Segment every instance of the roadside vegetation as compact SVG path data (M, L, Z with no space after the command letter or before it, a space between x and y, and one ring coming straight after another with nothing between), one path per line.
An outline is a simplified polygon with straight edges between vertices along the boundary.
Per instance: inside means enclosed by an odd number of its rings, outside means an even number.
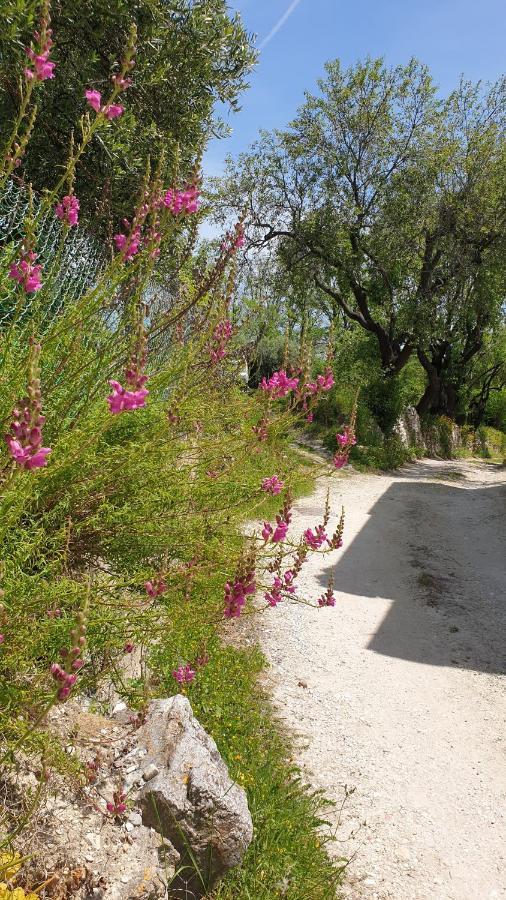
M164 4L140 3L126 16L122 5L96 5L91 33L88 5L59 5L52 23L48 4L12 4L2 39L3 152L0 179L0 416L3 434L0 468L0 785L0 892L4 900L50 895L60 873L51 873L52 890L35 877L43 866L44 844L24 855L33 813L63 774L75 788L94 783L76 757L67 755L49 722L58 705L83 696L97 712L108 713L101 688L112 685L132 711L132 727L141 723L150 699L184 692L249 798L256 834L243 866L218 887L216 897L328 898L341 874L326 854L325 799L305 788L291 760L290 740L283 734L257 681L265 663L256 647L243 648L232 640L234 620L253 612L252 597L257 592L259 612L296 599L296 576L311 553L338 550L342 540L341 511L321 510L320 530L294 542L289 533L293 497L310 487L316 471L293 448L294 429L335 383L328 365L320 377L301 365L297 375L276 371L253 391L244 382L241 331L232 311L245 229L239 216L216 246L197 246L198 224L203 213L200 162L217 98L234 105L254 55L238 18L231 21L221 0L180 4L168 13ZM28 760L37 785L13 803L10 784ZM130 801L96 797L104 816L121 819ZM336 468L345 465L354 437L350 429L336 448ZM334 604L331 588L320 598L302 598L324 608ZM167 111L166 94L179 95L179 108ZM260 522L256 533L245 539L245 523ZM123 663L136 659L135 675Z

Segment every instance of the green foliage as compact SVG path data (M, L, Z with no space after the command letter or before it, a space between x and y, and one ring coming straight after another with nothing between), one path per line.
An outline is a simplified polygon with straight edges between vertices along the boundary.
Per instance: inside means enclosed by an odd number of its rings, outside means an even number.
M504 431L500 431L489 426L480 426L476 431L474 437L474 452L486 459L498 459L503 460L506 455L506 435Z
M358 446L353 449L351 456L352 463L360 470L379 469L377 470L388 471L394 470L422 455L421 451L416 448L406 448L400 439L393 435L385 439L383 444L375 446Z
M502 431L506 431L506 389L503 388L492 395L490 397L487 404L486 413L486 418L489 424Z

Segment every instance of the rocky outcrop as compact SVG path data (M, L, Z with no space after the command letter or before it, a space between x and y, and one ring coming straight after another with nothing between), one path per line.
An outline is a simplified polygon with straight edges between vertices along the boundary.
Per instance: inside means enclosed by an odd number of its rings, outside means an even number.
M244 790L232 781L214 742L194 717L189 701L181 695L165 700L151 702L139 740L147 751L144 761L144 777L146 782L140 793L140 804L144 825L155 829L180 852L180 872L172 886L173 896L202 897L213 883L226 871L240 863L252 839L253 827Z
M429 424L423 425L415 408L410 406L404 412L394 427L394 433L405 447L415 450L425 451L429 457L442 458L453 458L457 449L465 445L460 428L456 424L446 417L435 418Z
M411 406L408 406L394 427L394 432L405 447L410 448L415 448L419 447L423 449L425 446L424 436L423 436L420 418L415 408Z

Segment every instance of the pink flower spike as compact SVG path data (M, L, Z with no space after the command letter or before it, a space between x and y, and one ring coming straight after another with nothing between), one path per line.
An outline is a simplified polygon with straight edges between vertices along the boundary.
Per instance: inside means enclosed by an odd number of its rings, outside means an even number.
M33 66L33 69L25 68L24 73L28 80L40 82L54 78L55 63L49 60L49 57L53 43L51 36L51 30L46 26L42 28L43 34L35 32L34 37L38 45L37 51L27 47L25 51Z
M5 636L4 634L0 634L0 645L4 644L5 640Z
M280 370L272 375L270 379L263 378L259 388L270 395L272 399L282 399L292 391L296 389L299 383L299 378L289 378L284 370Z
M40 372L39 365L40 346L31 340L30 344L28 400L24 401L28 405L14 408L12 415L13 419L10 425L10 431L4 437L10 455L17 465L27 470L45 467L52 449L42 447L42 429L45 419L41 412Z
M101 104L101 94L98 90L87 89L85 92L85 97L89 105L98 113L100 112Z

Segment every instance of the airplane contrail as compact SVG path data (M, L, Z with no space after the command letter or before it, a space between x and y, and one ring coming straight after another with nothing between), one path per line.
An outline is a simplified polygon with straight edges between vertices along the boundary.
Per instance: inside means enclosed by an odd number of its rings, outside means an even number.
M300 3L302 0L293 0L293 1L280 19L264 39L259 46L259 50L263 50L284 25Z

